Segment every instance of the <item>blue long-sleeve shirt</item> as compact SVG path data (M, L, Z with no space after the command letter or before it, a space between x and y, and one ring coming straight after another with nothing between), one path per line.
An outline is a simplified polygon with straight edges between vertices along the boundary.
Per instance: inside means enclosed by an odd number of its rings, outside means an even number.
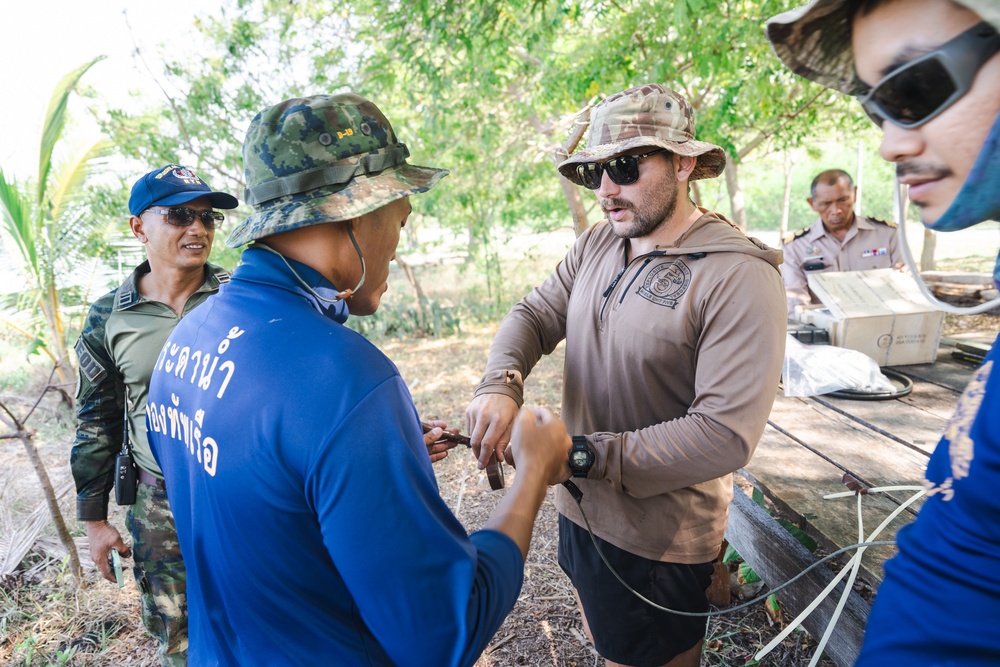
M885 564L885 578L877 593L857 667L884 665L985 666L1000 664L1000 642L996 627L1000 614L1000 579L995 575L1000 561L1000 500L1000 375L995 367L1000 361L1000 346L996 341L981 367L973 375L942 438L928 464L926 480L929 495L915 520L898 532L899 553Z
M303 289L279 256L251 247L228 285L178 325L160 355L151 380L147 418L150 444L165 477L187 571L191 665L470 665L476 660L518 597L524 563L515 542L498 532L485 530L469 536L441 499L411 397L395 366L373 345L348 327L345 303L325 304ZM335 287L310 268L289 260L296 271L319 294L332 295Z

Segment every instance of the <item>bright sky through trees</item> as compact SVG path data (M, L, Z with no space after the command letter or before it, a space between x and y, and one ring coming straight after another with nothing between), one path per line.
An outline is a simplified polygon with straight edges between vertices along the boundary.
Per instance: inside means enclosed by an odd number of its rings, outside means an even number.
M0 163L9 174L20 180L36 176L37 154L41 125L52 91L63 76L99 54L108 55L107 60L97 64L83 79L82 84L93 88L114 105L128 107L130 90L138 90L148 97L155 97L159 92L149 72L131 55L137 43L152 68L157 69L161 43L176 57L197 43L193 22L195 16L218 11L224 0L173 0L169 2L155 2L148 0L90 0L83 2L72 0L15 2L5 9L5 17L0 24ZM95 140L99 133L84 111L86 101L76 98L71 104L72 125L67 128L66 136L72 139L79 129L84 139Z

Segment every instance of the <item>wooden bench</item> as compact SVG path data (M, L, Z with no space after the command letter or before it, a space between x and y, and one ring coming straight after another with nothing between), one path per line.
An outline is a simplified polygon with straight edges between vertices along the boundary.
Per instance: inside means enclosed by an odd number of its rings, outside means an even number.
M787 398L779 391L767 426L751 462L739 473L727 531L727 540L765 581L773 586L787 581L818 559L743 491L751 486L761 490L776 512L800 526L827 553L858 542L857 502L854 497L825 500L823 495L847 490L841 479L846 472L867 486L922 485L924 468L976 365L956 361L950 354L956 341L943 338L937 363L894 368L914 380L913 392L901 399L866 401L827 397ZM870 604L853 590L825 653L839 666L853 665L861 646ZM794 617L813 601L847 561L850 553L833 561L833 568L822 566L777 594L786 610ZM866 535L912 494L908 491L864 496L863 513ZM883 563L895 553L894 546L871 547L865 552L859 577L874 589L881 582ZM802 624L815 638L823 635L843 589L843 582ZM903 511L877 539L893 540L897 530L915 517L920 501Z

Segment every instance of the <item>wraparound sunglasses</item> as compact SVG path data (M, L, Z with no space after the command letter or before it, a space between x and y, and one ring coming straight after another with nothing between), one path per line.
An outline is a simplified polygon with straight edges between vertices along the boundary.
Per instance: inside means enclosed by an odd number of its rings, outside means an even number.
M868 116L880 127L887 119L903 128L915 128L935 118L969 90L979 70L1000 48L1000 34L988 23L982 22L965 31L934 50L900 67L883 78L867 93L857 97Z

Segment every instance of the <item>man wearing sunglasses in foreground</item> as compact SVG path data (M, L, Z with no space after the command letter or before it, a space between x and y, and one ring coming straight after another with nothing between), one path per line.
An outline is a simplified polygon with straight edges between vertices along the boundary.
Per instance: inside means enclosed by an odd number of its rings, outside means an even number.
M898 182L909 187L910 200L919 207L924 226L941 231L963 230L984 220L1000 220L1000 15L997 0L821 0L773 18L766 29L777 54L795 73L860 99L866 112L882 129L881 155L895 164ZM914 521L897 533L899 553L885 565L885 578L878 591L857 665L1000 665L1000 637L995 626L1000 615L1000 459L1000 380L994 369L998 355L997 344L976 371L928 465L925 484L928 496ZM1000 284L1000 256L993 279Z
M561 175L594 191L607 218L582 234L552 275L512 309L501 325L489 355L486 373L466 413L472 443L480 446L481 466L493 451L502 454L523 396L523 381L537 361L566 339L562 415L574 440L569 464L582 495L582 507L604 555L631 587L664 607L690 612L707 612L706 590L723 537L732 490L732 473L747 463L763 431L776 391L784 351L786 305L780 272L781 253L747 237L727 219L692 202L687 191L691 180L718 177L726 165L722 148L695 140L692 108L684 98L663 86L648 83L611 96L594 108L587 148L559 164ZM559 561L576 588L586 629L608 665L699 665L706 619L660 612L639 600L616 579L595 549L582 514L565 488L556 488L560 530Z
M146 398L151 373L162 346L178 321L211 296L230 276L225 270L207 263L216 226L225 216L212 208L234 209L239 201L231 195L213 191L188 168L172 164L147 173L133 185L129 201L129 226L134 236L144 245L147 257L119 287L97 300L91 307L75 348L80 368L77 396L78 428L71 455L71 465L77 489L77 520L85 522L92 559L107 580L116 582L108 560L112 548L124 557L134 555L134 573L140 593L144 627L159 640L159 657L164 666L186 665L188 639L184 567L161 472L148 447L145 422ZM116 458L126 434L131 444L139 480L133 491L136 502L128 508L126 522L132 537L132 547L127 546L116 528L107 521L110 490L114 484Z

